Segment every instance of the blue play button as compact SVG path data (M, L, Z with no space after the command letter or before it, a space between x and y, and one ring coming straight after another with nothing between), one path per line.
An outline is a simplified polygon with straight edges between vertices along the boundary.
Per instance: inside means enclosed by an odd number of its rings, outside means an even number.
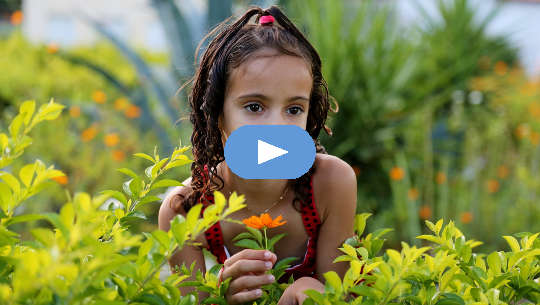
M315 145L313 140L305 130L295 125L245 125L233 131L227 140L224 148L225 160L229 168L237 175L245 179L294 179L300 177L310 169L315 159Z

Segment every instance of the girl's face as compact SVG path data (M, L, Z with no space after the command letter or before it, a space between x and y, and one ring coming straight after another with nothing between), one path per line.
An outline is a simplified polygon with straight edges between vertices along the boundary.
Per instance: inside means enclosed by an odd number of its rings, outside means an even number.
M223 112L219 118L219 125L227 138L234 129L245 125L296 125L306 130L309 107L309 100L313 81L308 64L303 58L281 54L272 49L262 49L251 56L248 60L232 71L229 77L226 89ZM223 143L226 138L222 138Z

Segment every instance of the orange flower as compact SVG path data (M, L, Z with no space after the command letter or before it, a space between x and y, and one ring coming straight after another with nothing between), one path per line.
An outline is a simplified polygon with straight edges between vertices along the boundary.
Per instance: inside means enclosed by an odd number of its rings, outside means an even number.
M359 167L355 165L356 166L352 166L352 168L356 176L358 177L361 171Z
M112 156L113 160L120 162L124 160L125 160L126 156L124 152L120 150L113 150L112 152Z
M129 105L127 109L125 109L124 113L127 118L136 118L140 117L141 113L141 109L138 107L134 105Z
M112 147L118 144L119 140L119 136L115 133L109 133L111 134L107 134L104 138L104 142L106 146L111 147Z
M69 110L69 115L74 118L78 118L81 114L81 108L78 106L71 106Z
M498 181L494 179L490 179L489 181L488 179L486 186L489 193L494 193L498 191L500 186L500 185Z
M538 102L534 102L530 104L528 108L529 112L530 113L532 117L537 118L537 119L540 118L540 106Z
M460 217L462 223L466 224L470 223L473 219L473 214L470 212L463 212Z
M125 110L129 105L130 104L127 98L123 97L119 98L117 98L114 102L114 108L119 111Z
M506 63L502 61L498 61L495 65L495 67L494 69L496 74L500 76L502 76L506 74L508 70L508 67Z
M258 217L254 215L241 221L247 226L252 228L259 229L266 227L267 228L274 228L285 224L286 222L287 221L282 221L282 215L279 215L276 219L272 219L270 215L266 213L263 213Z
M390 178L393 180L398 181L403 179L405 175L405 171L402 168L398 167L393 167L390 171Z
M103 104L105 103L107 98L106 94L103 91L99 90L95 90L92 95L92 99L97 103L99 104Z
M446 173L440 172L438 172L436 176L436 180L437 184L442 184L446 182L447 178L445 174Z
M535 145L539 145L540 143L540 134L537 132L532 131L529 138L532 144Z
M408 190L408 197L411 201L415 201L417 200L419 196L419 192L418 189L414 188L412 188Z
M506 178L508 176L509 172L508 168L504 165L502 165L498 167L497 172L498 177L502 179Z
M50 43L47 47L47 52L50 54L54 54L58 52L59 48L59 46L58 45L54 43Z
M19 25L22 23L23 19L23 13L19 10L17 10L11 15L10 20L11 24L14 25Z
M520 90L521 94L525 95L526 96L532 96L535 94L536 88L535 84L532 82L527 82L526 84L522 86Z
M96 125L92 125L92 126L84 130L83 131L81 135L82 140L85 142L92 141L90 140L94 139L98 132Z
M64 175L62 176L58 176L50 178L55 181L59 184L62 185L66 185L68 182L68 177Z
M516 136L520 139L522 139L526 137L529 134L530 130L528 125L524 124L519 124L515 131Z
M432 214L431 208L429 206L425 205L423 205L422 207L421 205L419 212L419 216L422 220L426 220L430 218Z

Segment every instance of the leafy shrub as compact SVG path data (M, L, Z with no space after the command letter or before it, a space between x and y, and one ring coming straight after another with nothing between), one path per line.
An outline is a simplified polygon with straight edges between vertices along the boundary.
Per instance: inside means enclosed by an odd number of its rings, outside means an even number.
M122 186L122 191L108 190L93 198L86 193L77 193L62 207L59 213L18 214L17 209L32 196L41 191L46 180L62 177L63 173L38 160L15 171L12 166L32 141L28 133L41 121L54 119L59 116L62 106L53 102L41 106L36 113L34 101L22 102L19 113L10 124L8 133L0 133L1 156L0 165L0 298L2 304L181 304L213 303L225 304L224 294L228 281L218 286L217 273L219 265L204 273L183 265L161 282L159 272L176 250L187 244L194 244L194 238L217 221L227 220L229 215L244 207L243 196L231 195L227 201L221 193L215 192L215 204L206 208L201 218L201 204L194 206L185 217L177 216L172 220L170 232L132 233L129 225L146 218L139 208L160 199L154 195L157 189L181 184L175 180L162 178L167 171L192 162L184 154L189 147L177 148L170 157L161 158L158 154L135 154L151 163L141 176L127 168L119 169L130 178ZM425 222L433 234L417 236L430 243L420 248L403 243L401 251L389 249L380 255L388 228L364 235L364 231L369 214L356 215L356 235L347 240L340 249L344 254L335 260L350 262L350 267L342 280L334 271L325 274L325 292L307 291L309 297L304 304L515 304L519 302L539 303L540 297L540 233L518 233L519 241L514 236L504 236L512 251L496 251L488 255L472 252L481 242L466 239L452 221L444 225L442 219L436 223ZM9 227L16 223L38 220L44 219L50 224L31 230L32 238L23 239ZM198 300L198 293L181 296L178 285L193 286L210 294L206 300ZM276 304L279 294L264 294L257 304ZM106 198L116 198L121 204L104 205ZM251 231L245 237L258 239L260 232ZM272 291L286 288L287 284L271 287ZM185 281L196 271L196 281Z

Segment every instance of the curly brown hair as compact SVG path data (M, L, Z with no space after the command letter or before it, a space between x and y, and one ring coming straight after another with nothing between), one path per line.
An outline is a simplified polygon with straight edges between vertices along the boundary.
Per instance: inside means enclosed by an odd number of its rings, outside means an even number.
M310 64L313 83L309 104L309 109L306 130L315 142L317 153L327 153L317 139L322 128L331 136L331 130L325 124L329 109L337 113L337 102L336 109L330 109L330 98L327 85L322 75L320 57L315 49L298 29L283 13L278 7L273 6L266 10L256 7L251 8L232 24L224 22L209 33L198 46L195 58L198 58L199 49L206 38L215 35L202 56L194 77L190 81L192 88L189 98L191 108L190 119L193 125L193 131L191 139L193 149L192 178L191 185L192 191L184 200L172 201L172 208L177 212L186 211L215 190L222 190L225 181L217 174L217 165L225 159L218 119L223 110L226 85L231 71L239 66L258 50L265 47L273 49L283 54L300 57ZM313 165L308 172L296 179L291 179L295 195L293 205L297 210L309 195L309 184L315 169ZM259 18L266 15L274 16L275 21L271 26L258 24ZM248 23L256 15L255 24ZM205 165L210 173L204 172Z

